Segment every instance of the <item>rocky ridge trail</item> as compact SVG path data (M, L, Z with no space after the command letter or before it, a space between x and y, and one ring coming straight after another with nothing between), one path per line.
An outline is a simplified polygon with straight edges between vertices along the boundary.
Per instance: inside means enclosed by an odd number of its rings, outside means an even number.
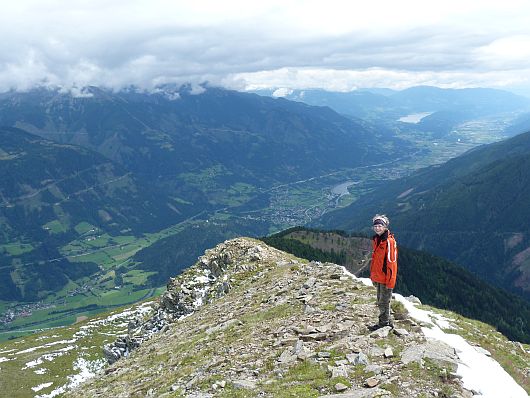
M459 361L454 349L443 343L426 339L419 324L404 314L398 318L394 329L384 328L369 333L367 326L376 320L375 289L346 273L343 267L328 263L307 262L249 238L238 238L223 243L205 253L196 264L178 277L171 279L155 313L148 318L131 321L128 334L105 348L107 358L112 364L99 376L65 395L72 397L326 397L471 397L473 393L464 389L460 379L454 374Z

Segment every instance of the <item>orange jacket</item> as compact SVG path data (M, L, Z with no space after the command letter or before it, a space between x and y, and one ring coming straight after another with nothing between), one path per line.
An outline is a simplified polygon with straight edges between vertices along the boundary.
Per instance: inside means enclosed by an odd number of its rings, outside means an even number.
M380 236L376 235L372 238L373 250L370 271L370 279L374 282L385 284L387 288L392 289L394 288L396 282L397 272L397 244L393 235L390 231L387 231Z

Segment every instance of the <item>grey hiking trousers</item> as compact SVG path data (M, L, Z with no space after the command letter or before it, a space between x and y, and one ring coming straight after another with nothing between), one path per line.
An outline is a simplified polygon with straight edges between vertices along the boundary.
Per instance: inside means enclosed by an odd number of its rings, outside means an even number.
M377 290L377 305L379 309L379 325L388 325L392 323L390 317L390 303L392 295L393 289L387 288L385 284L377 283L379 282L373 282L376 286Z

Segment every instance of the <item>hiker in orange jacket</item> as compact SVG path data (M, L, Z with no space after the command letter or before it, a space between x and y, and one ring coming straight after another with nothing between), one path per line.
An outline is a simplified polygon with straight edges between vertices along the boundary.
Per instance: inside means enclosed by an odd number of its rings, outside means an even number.
M388 228L389 224L389 220L387 216L378 214L373 217L373 227L375 234L372 239L373 250L370 271L370 278L377 290L377 305L379 309L379 320L377 324L369 327L370 330L375 330L385 326L394 326L390 317L390 303L397 276L397 245L394 237Z

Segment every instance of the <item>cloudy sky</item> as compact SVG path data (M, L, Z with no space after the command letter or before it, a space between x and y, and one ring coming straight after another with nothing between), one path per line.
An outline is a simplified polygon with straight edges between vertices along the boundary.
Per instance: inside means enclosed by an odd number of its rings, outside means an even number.
M171 0L23 0L11 1L3 0L0 15L0 91L14 89L23 90L39 85L57 86L77 90L89 84L115 88L133 85L148 89L163 83L209 83L240 90L275 87L298 88L321 88L337 91L346 91L366 87L384 87L399 89L421 84L443 87L488 87L503 88L530 95L530 0L447 0L441 1L391 0L347 1L329 0L189 1Z

